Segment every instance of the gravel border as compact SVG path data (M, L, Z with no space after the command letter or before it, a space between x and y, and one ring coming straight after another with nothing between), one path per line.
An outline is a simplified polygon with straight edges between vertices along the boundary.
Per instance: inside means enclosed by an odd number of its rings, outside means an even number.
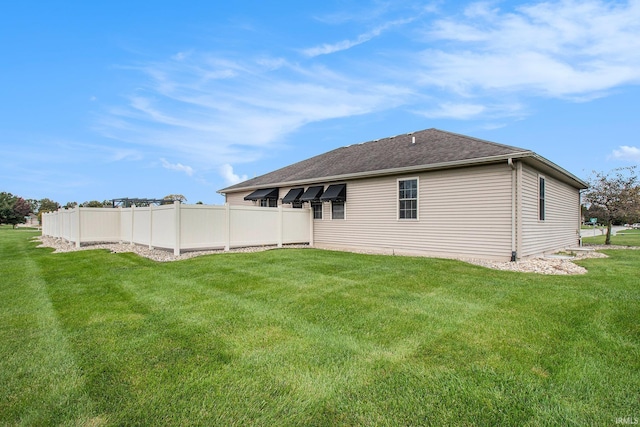
M551 275L569 275L584 274L588 271L583 267L577 265L571 261L589 258L606 258L607 255L595 251L605 249L626 249L639 250L639 247L594 245L583 248L595 250L581 252L570 258L536 257L513 262L502 262L479 259L460 257L454 258L458 260L492 269L507 271L524 272ZM177 256L170 251L158 249L150 249L146 246L124 243L99 243L88 245L84 245L77 249L73 244L62 239L45 236L41 236L33 238L41 244L37 247L47 247L55 249L54 253L71 252L82 250L105 249L113 253L120 253L131 252L158 262L168 262L188 259L204 255L228 253L254 253L278 248L276 245L236 248L225 251L221 249L184 252ZM283 248L309 248L307 244L301 245L284 245Z
M606 254L594 251L577 254L569 259L564 259L548 257L541 257L529 258L513 262L498 262L485 260L469 259L460 259L460 260L473 264L493 269L508 271L532 273L551 275L570 275L587 274L587 269L574 263L574 260L593 258L609 258Z
M46 236L40 236L33 239L40 242L39 247L46 247L55 249L53 253L59 253L72 252L84 250L105 249L113 253L125 253L130 252L149 259L159 262L169 262L188 259L204 255L228 253L248 253L259 252L267 250L276 249L277 245L270 245L250 247L236 248L231 249L225 252L223 249L186 251L177 256L173 254L173 251L154 248L150 250L147 246L125 243L99 243L84 245L78 248L73 244L63 239ZM308 245L283 245L283 248L308 248Z

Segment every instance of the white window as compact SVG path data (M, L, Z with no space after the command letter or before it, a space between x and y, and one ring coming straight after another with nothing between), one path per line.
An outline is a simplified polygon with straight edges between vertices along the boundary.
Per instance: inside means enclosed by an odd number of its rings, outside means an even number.
M260 199L260 206L263 207L277 207L277 199L273 199L271 198L269 199Z
M323 215L323 206L322 202L314 202L316 201L310 203L313 210L313 218L316 219L322 219Z
M333 201L331 202L332 212L332 219L345 219L345 202L343 201Z
M412 178L408 179L404 179L398 180L398 219L403 220L414 220L418 219L418 178Z

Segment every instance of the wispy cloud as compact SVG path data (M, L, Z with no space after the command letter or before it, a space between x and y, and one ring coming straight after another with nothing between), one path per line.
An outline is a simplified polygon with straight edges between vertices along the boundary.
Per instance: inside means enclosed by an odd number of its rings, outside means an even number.
M284 144L288 137L307 124L400 108L430 119L484 120L498 126L528 114L531 98L550 97L571 101L583 101L606 95L622 85L640 84L640 7L639 1L618 2L562 0L528 4L506 11L496 6L503 3L475 2L455 15L434 15L432 9L406 19L393 19L381 5L374 20L353 21L358 36L305 49L302 56L290 46L282 46L278 51L235 54L186 49L168 58L121 68L143 75L121 105L114 106L104 113L97 126L104 136L128 143L133 147L119 147L114 157L132 158L138 150L153 150L153 158L170 158L199 172L220 174L229 182L242 177L226 166L252 162L272 153ZM407 41L387 46L380 35L410 22L411 26L394 35ZM330 54L366 44L363 49L354 50L348 58ZM369 55L371 46L382 54Z
M194 173L194 171L192 167L184 165L180 163L171 163L166 160L167 159L161 158L162 166L167 169L176 171L183 172L188 176L192 176Z
M640 163L640 148L633 146L621 146L617 149L614 149L610 156L610 158L617 160Z
M477 117L488 109L483 105L479 104L461 103L463 104L451 103L443 103L438 106L438 108L421 112L422 115L429 118L443 118L466 119Z
M339 11L315 16L314 18L318 21L326 24L333 25L368 23L389 20L389 16L394 14L408 15L417 17L423 14L438 12L441 2L438 0L426 3L422 2L416 3L412 2L386 1L362 2L353 2L350 9L348 4L344 3Z
M239 175L233 172L233 167L229 164L225 164L220 166L219 170L220 174L228 185L232 185L244 181L248 179L248 175Z
M450 119L463 120L482 119L505 118L516 118L525 116L527 113L526 107L519 103L503 104L493 104L488 102L482 103L460 102L442 102L431 108L426 110L414 110L415 113L431 119Z
M411 22L415 20L415 18L407 18L388 22L360 35L352 40L344 40L331 44L324 44L302 50L303 55L310 57L314 57L333 53L349 49L353 47L367 42L380 35L385 31L393 27L403 25Z
M503 12L484 3L475 3L469 6L462 15L438 20L424 30L425 42L444 43L443 47L430 48L421 53L422 84L440 87L462 96L486 95L490 92L506 92L581 100L599 96L619 85L640 83L640 4L636 1L626 2L580 1L566 0L557 2L546 2L522 6L511 12Z
M145 74L150 81L128 97L128 104L112 108L101 119L97 127L106 136L138 145L154 147L166 156L177 157L182 161L197 165L199 170L217 168L222 165L249 162L255 160L281 142L285 137L308 123L369 113L402 104L402 100L409 90L401 85L375 83L362 85L358 77L339 73L318 65L304 67L277 57L271 58L261 56L240 61L209 54L194 52L180 59L141 65L135 69Z

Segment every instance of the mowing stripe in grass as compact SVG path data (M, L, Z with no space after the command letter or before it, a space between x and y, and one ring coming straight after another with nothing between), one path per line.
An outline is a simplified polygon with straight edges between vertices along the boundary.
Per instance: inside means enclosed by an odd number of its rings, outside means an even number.
M84 387L84 379L68 344L66 335L59 323L37 265L33 258L33 245L20 238L14 238L11 245L0 245L0 270L2 274L2 284L0 288L0 362L0 412L3 423L29 425L74 424L100 423L104 419L94 414L93 405Z
M45 285L59 325L82 378L90 408L73 419L89 419L97 413L107 425L593 425L614 423L616 417L634 416L640 397L640 336L638 328L640 293L636 275L640 252L632 251L614 252L609 260L584 260L589 273L579 277L556 277L493 271L455 261L362 255L312 250L281 250L250 254L216 255L163 264L125 254L91 251L54 255L40 249L25 254L40 266L33 272ZM21 265L23 257L8 260L8 267ZM17 385L22 380L6 376Z

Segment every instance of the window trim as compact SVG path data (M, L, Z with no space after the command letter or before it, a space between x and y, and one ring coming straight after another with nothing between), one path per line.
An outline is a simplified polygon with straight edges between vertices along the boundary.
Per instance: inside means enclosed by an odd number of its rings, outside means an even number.
M397 221L402 222L415 222L419 221L420 217L420 180L418 176L410 177L397 178L396 183L396 217ZM416 180L416 198L404 199L400 199L400 181L411 181ZM416 218L400 218L400 208L401 202L407 200L416 200Z
M546 182L546 176L538 174L538 183L537 187L538 189L537 193L538 219L539 222L546 222L547 194L548 194Z
M328 203L330 203L331 207L330 211L331 215L331 220L346 220L347 216L346 201L332 201ZM341 218L334 218L334 203L337 203L342 204L343 208L343 217Z
M310 201L310 206L313 212L313 220L323 220L324 218L324 203L319 201ZM316 207L320 207L319 208L320 217L318 219L315 214L316 212Z
M269 198L263 198L265 199L261 199L257 200L258 206L263 207L271 208L278 207L278 201L277 199ZM255 200L254 203L256 202Z

